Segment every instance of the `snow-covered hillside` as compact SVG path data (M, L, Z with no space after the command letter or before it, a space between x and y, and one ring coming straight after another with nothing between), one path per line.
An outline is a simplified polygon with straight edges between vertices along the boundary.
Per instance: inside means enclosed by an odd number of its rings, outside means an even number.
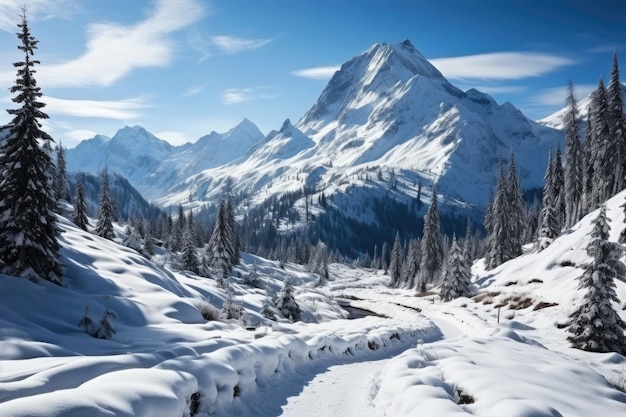
M236 302L246 310L242 321L207 321L202 318L197 306L208 302L220 308L227 297L212 278L201 278L189 272L169 270L168 256L160 251L149 261L130 249L78 229L62 218L62 260L66 266L62 287L0 274L0 416L220 416L239 415L259 417L281 415L318 416L321 410L341 410L344 416L495 415L502 417L539 416L623 416L626 412L625 357L616 353L589 353L570 348L563 324L582 297L577 280L590 256L585 252L596 213L591 213L540 253L529 244L524 255L487 272L479 260L473 267L476 295L442 304L435 293L417 296L414 291L387 288L389 278L378 271L331 264L329 280L315 287L318 278L291 264L283 265L246 254L230 279ZM267 295L265 286L275 293L287 276L296 287L296 298L304 313L304 323L268 322L259 313ZM117 312L113 324L117 332L108 340L90 337L77 325L86 312L96 324L107 309ZM607 214L611 221L611 240L616 240L625 224L622 207L626 190L607 202ZM348 320L340 301L381 315ZM620 315L625 319L626 283L617 282ZM245 278L255 270L263 283L259 288L245 284ZM306 414L295 403L319 405ZM346 406L346 398L360 406ZM332 391L324 384L335 383Z
M293 125L288 121L277 131L273 131L264 138L253 123L245 120L226 135L214 133L181 148L168 148L152 137L156 148L120 146L126 142L142 142L149 137L141 128L125 128L108 141L98 136L67 152L69 170L93 170L101 168L107 160L109 168L126 176L150 200L165 206L184 203L192 207L214 201L222 192L220 186L228 176L234 179L234 191L250 195L250 205L283 192L301 190L305 184L326 195L345 194L348 188L361 188L374 195L394 191L400 198L415 197L419 182L427 186L437 181L445 206L475 206L484 209L497 177L497 163L501 155L507 160L511 151L515 153L522 183L525 188L541 186L549 148L563 141L560 132L529 120L509 102L499 105L489 96L476 90L462 91L451 84L408 41L392 44L375 44L361 55L347 61L332 78L314 105ZM122 159L125 152L138 152L130 158Z

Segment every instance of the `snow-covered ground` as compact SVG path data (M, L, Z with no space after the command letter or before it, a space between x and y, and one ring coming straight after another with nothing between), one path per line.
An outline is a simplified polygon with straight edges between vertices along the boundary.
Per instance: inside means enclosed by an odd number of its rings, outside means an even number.
M442 304L435 295L421 297L408 290L386 288L387 278L381 272L332 264L330 281L315 287L316 278L297 265L284 265L246 254L230 279L235 300L245 308L244 322L204 321L196 306L209 301L219 309L227 296L212 279L166 269L164 254L150 262L133 251L80 230L63 219L62 254L66 270L63 287L0 275L0 416L240 416L443 416L466 415L510 417L533 416L626 416L626 358L621 355L583 352L569 347L566 330L560 326L581 300L577 279L589 258L585 251L593 213L539 254L529 245L525 255L487 272L480 261L473 266L477 295ZM266 322L259 313L266 297L265 286L276 293L287 276L296 288L296 298L303 311L304 323ZM88 304L89 317L96 323L107 309L116 311L115 335L109 340L91 338L78 326ZM626 193L621 193L607 204L614 240L625 226L621 207ZM350 321L339 304L344 301L377 314ZM259 274L265 288L253 288L243 282L253 268ZM623 305L616 306L625 320L626 283L617 282L617 293Z

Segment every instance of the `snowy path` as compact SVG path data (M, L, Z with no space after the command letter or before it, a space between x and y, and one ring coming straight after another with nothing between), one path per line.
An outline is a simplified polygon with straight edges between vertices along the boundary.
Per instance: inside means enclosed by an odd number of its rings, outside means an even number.
M380 375L389 360L403 352L407 346L388 351L371 360L351 363L322 363L294 371L287 377L283 378L270 386L262 387L258 390L256 399L243 404L236 410L239 415L261 417L265 416L302 417L336 416L349 417L385 417L385 409L376 405L376 398L379 389ZM451 316L437 311L427 315L440 329L446 340L464 335L466 329Z
M377 393L377 378L388 359L381 360L331 366L326 372L319 374L305 386L300 395L288 398L287 404L283 408L282 416L288 417L349 416L358 416L381 417L385 415L383 409L377 408L372 402Z

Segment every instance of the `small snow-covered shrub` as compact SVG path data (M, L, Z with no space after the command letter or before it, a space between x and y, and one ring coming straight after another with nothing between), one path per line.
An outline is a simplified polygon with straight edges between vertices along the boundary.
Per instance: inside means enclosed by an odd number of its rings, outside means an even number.
M111 320L118 317L117 313L113 310L107 309L104 313L99 323L99 326L95 334L95 337L103 339L110 339L116 332L116 331Z
M90 317L89 315L90 311L90 307L87 303L87 305L85 305L85 310L83 318L79 321L78 326L82 328L84 328L85 332L90 335L93 336L95 335L95 325L93 321Z
M196 415L197 415L200 405L201 392L195 392L190 396L189 405L189 415L192 417Z
M554 303L542 301L543 302L540 302L533 307L534 312L535 311L546 308L551 307L557 306L559 305L558 303Z
M474 402L474 398L470 395L464 392L461 388L457 387L456 386L455 391L454 400L456 404L462 405L469 404L473 404Z
M194 305L199 311L203 318L208 321L214 321L219 320L220 312L215 306L205 299L194 299Z
M90 305L85 305L85 312L83 318L79 321L78 326L84 329L86 333L93 337L103 339L110 339L116 332L111 319L116 319L118 316L115 311L108 309L104 312L102 317L96 326L90 315Z

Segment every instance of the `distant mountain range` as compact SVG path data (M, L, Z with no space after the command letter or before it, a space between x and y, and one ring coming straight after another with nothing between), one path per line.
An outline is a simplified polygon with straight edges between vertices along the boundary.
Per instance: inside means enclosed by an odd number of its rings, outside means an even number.
M391 195L400 200L414 199L421 182L423 199L428 202L432 183L436 182L444 206L484 210L496 182L498 161L501 156L506 160L514 152L523 188L541 187L549 148L564 143L559 130L529 120L509 102L499 105L488 95L473 89L464 92L453 85L408 41L392 44L375 44L362 54L346 62L333 76L317 101L294 125L288 119L280 129L265 135L247 118L225 134L213 132L192 144L174 147L138 126L121 128L112 139L99 135L67 151L68 170L95 172L105 167L126 177L148 200L164 206L183 205L193 207L215 201L221 194L228 177L232 178L233 191L247 196L247 204L257 204L271 196L308 187L315 194L335 195L334 204L350 207L354 217L367 222L368 213L358 208L360 199L378 195Z

